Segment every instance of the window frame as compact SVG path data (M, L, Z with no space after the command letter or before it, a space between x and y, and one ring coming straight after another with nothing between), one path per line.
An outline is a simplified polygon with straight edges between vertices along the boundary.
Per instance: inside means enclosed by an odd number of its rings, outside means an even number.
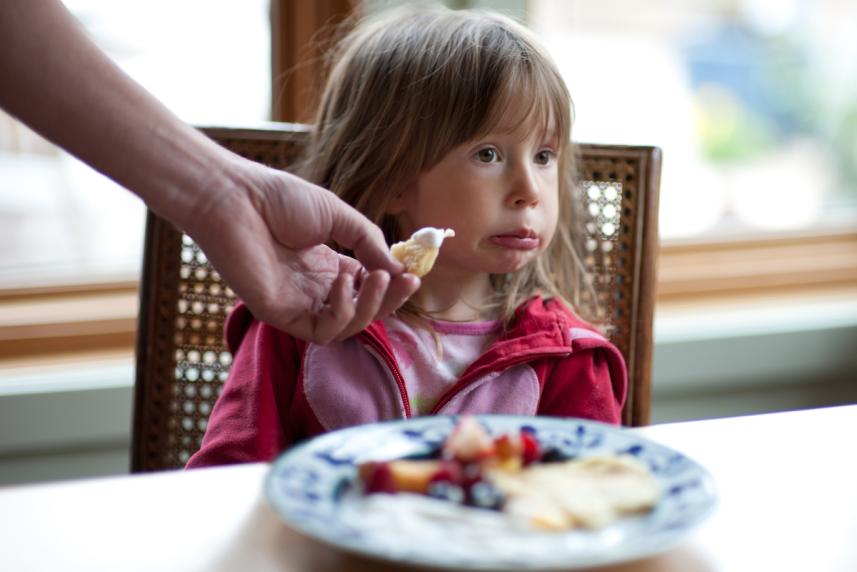
M801 294L853 287L857 282L857 229L839 231L803 232L732 239L669 240L662 243L657 264L657 308L670 305L728 300L739 297ZM114 280L109 282L52 286L0 288L0 365L82 352L133 352L136 333L138 280ZM316 99L324 78L325 67L317 64L321 55L316 40L329 32L331 24L346 22L362 8L360 0L323 0L312 4L312 9L291 0L271 0L272 50L272 117L279 121L306 121L309 104Z
M662 246L658 263L658 290L657 301L659 305L675 302L722 300L744 296L764 296L805 293L809 291L836 290L857 285L857 230L814 232L805 231L776 235L765 235L750 238L682 241L668 241Z

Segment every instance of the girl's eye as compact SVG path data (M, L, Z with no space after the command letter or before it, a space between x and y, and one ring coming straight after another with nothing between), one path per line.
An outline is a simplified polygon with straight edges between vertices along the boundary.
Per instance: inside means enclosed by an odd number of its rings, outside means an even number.
M476 156L477 160L484 163L492 163L498 161L498 154L496 149L489 147L477 151Z
M549 150L543 150L538 152L535 156L535 162L540 165L547 165L551 162L554 157L554 153Z

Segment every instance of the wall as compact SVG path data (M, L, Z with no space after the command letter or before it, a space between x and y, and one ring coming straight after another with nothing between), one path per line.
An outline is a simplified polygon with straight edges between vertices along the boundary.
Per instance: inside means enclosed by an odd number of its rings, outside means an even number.
M789 306L756 304L727 310L712 308L705 312L660 312L656 324L652 423L719 417L857 402L857 301L817 301ZM109 363L84 365L62 371L32 371L0 376L0 485L127 473L132 403L133 364L130 358Z

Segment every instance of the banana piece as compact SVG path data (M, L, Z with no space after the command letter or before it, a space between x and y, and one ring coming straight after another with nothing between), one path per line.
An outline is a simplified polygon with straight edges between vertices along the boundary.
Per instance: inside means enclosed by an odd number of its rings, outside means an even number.
M409 240L395 243L391 248L391 254L406 266L406 271L421 278L431 270L438 255L440 246L445 238L456 236L453 229L441 229L430 227L425 227L413 233Z

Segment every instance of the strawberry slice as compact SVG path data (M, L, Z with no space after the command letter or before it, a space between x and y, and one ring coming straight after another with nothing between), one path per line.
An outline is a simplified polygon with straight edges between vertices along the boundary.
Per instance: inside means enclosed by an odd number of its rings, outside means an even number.
M365 494L382 493L395 493L396 489L394 476L389 463L385 462L369 462L361 464L358 468L358 474L364 485Z

